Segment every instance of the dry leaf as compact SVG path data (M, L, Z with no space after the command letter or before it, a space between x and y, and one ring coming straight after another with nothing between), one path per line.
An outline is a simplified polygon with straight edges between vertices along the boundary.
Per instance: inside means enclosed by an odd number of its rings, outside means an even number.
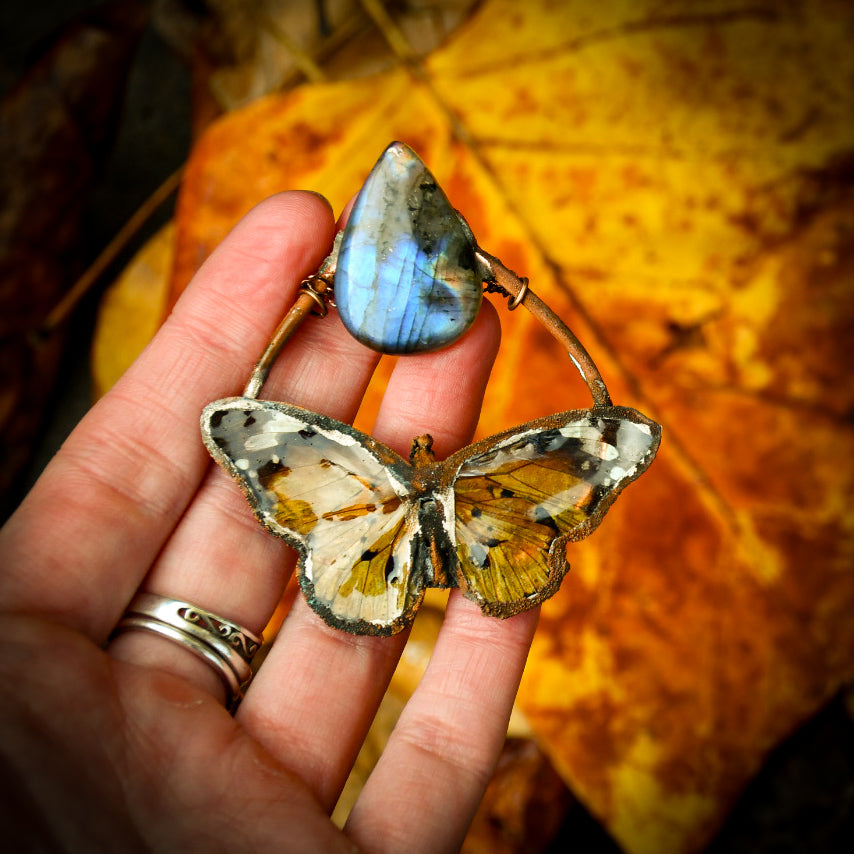
M0 205L0 435L0 495L6 495L27 463L48 396L52 389L62 350L63 336L55 332L44 341L36 333L79 269L80 211L111 139L130 61L144 23L144 9L137 5L115 3L96 9L69 25L60 38L5 99L0 110Z
M207 0L203 4L186 0L160 0L155 9L155 27L192 66L196 83L194 103L195 126L201 128L221 112L235 109L257 98L306 80L314 82L368 75L391 67L399 61L368 13L367 4L356 0L263 0ZM441 43L468 13L475 0L445 0L438 2L395 3L395 23L406 36L414 56L424 56Z
M402 138L423 155L486 249L523 274L589 346L619 403L637 405L665 424L664 446L656 465L618 503L594 538L569 547L574 571L546 607L518 700L559 772L628 852L696 852L706 844L768 751L854 675L852 519L854 440L850 419L854 389L846 359L854 325L854 209L851 165L854 161L854 9L840 0L795 3L637 2L516 3L492 0L443 48L430 57L423 80L399 69L369 80L304 87L286 96L266 98L214 125L195 148L180 202L175 295L239 216L266 195L289 187L319 190L341 210L388 141ZM504 342L481 420L481 434L588 401L571 365L525 311L506 316Z
M507 738L494 773L462 847L462 854L538 854L547 850L562 824L573 798L534 740L529 739Z

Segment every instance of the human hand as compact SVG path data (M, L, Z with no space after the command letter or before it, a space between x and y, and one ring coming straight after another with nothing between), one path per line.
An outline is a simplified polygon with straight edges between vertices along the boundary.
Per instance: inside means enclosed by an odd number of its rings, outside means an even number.
M147 632L128 632L106 643L131 599L140 590L183 599L260 633L282 594L294 563L287 547L260 527L233 482L210 462L199 437L198 416L206 402L239 391L302 278L317 268L330 245L335 224L328 206L313 193L288 193L271 198L250 213L206 262L151 345L110 393L85 417L0 534L0 607L4 629L0 660L0 832L22 850L115 851L232 850L441 852L459 847L496 761L536 621L533 611L499 622L453 591L434 655L342 833L328 820L406 641L405 635L383 638L350 635L328 628L299 597L234 717L226 711L224 687L214 670L182 647ZM373 435L406 457L412 437L430 431L440 459L470 441L499 337L497 316L486 303L470 333L446 351L400 359L384 400ZM345 421L353 418L378 356L351 339L334 314L306 325L288 345L265 386L264 397L289 401Z

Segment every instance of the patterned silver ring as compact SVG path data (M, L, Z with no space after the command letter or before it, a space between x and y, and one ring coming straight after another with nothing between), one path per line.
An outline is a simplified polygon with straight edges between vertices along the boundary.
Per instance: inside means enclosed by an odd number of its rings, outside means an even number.
M228 695L227 706L233 710L239 702L252 677L251 662L264 639L235 623L185 601L148 593L136 595L112 634L133 630L153 632L182 646L212 666L223 681Z

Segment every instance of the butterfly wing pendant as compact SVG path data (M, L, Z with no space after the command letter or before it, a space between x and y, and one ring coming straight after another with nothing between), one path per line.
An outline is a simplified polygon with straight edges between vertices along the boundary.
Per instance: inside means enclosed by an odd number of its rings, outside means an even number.
M427 587L458 587L487 614L505 618L535 606L556 592L568 568L565 545L592 532L622 489L647 469L660 443L660 426L631 408L608 406L559 413L482 440L439 462L432 459L427 436L415 441L420 450L410 462L376 440L346 424L290 404L243 397L209 403L202 416L202 436L211 454L239 483L260 522L299 551L299 581L310 606L330 625L357 634L392 635L410 625Z

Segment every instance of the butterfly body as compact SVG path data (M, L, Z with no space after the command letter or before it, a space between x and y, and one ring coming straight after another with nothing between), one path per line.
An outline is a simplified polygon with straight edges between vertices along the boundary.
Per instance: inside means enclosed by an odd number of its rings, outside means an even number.
M238 480L259 520L300 552L300 583L310 605L331 625L351 632L390 635L410 624L427 587L459 587L488 614L505 618L537 604L555 593L568 568L564 544L592 532L621 489L650 464L660 440L659 426L630 408L603 407L559 413L473 444L443 461L434 461L428 436L415 439L411 462L351 426L289 404L245 398L230 398L209 404L202 416L202 434L212 455Z

